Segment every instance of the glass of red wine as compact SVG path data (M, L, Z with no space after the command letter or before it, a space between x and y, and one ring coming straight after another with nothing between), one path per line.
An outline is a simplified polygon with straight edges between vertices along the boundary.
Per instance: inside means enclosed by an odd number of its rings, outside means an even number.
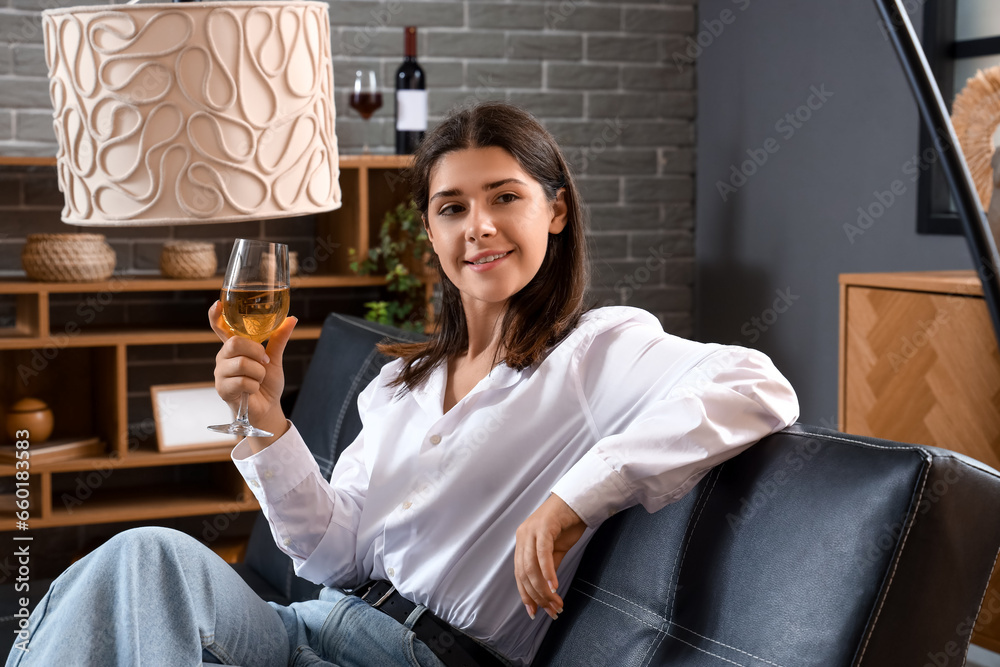
M348 104L359 113L365 122L365 137L362 152L366 154L370 153L369 142L370 124L370 118L383 104L382 95L378 88L376 72L372 69L358 69L356 73L353 90Z

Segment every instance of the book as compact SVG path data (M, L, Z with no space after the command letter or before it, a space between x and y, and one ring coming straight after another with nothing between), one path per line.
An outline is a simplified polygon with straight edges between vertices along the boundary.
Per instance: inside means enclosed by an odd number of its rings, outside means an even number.
M28 449L30 453L29 461L34 464L51 462L93 456L99 456L105 454L105 442L98 437L85 438L87 439L71 438L52 439L41 443L31 443ZM13 464L18 460L16 454L19 450L13 445L0 446L0 464Z

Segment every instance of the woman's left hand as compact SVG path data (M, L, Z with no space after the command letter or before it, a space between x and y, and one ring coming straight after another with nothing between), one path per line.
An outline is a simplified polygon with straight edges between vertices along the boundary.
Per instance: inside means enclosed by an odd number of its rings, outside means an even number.
M558 585L556 571L569 549L578 542L587 527L580 517L557 495L551 493L544 503L520 525L516 532L515 565L515 576L519 592L529 615L533 618L539 608L544 609L554 619L563 609L563 600L556 592Z

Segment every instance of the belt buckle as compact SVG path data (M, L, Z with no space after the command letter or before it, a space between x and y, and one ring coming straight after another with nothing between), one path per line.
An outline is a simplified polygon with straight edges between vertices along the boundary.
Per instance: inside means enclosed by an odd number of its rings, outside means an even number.
M376 582L361 597L361 599L369 603L374 609L378 609L395 591L395 586L391 584L387 592L383 595L374 603L367 600L367 597L378 583Z

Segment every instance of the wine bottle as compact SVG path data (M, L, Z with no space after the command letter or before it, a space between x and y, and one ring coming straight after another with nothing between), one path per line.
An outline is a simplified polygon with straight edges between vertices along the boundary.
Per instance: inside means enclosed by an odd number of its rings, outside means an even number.
M396 103L395 108L396 154L412 154L423 138L427 127L427 96L425 75L416 58L417 45L416 28L411 26L405 28L405 51L404 60L396 74Z

